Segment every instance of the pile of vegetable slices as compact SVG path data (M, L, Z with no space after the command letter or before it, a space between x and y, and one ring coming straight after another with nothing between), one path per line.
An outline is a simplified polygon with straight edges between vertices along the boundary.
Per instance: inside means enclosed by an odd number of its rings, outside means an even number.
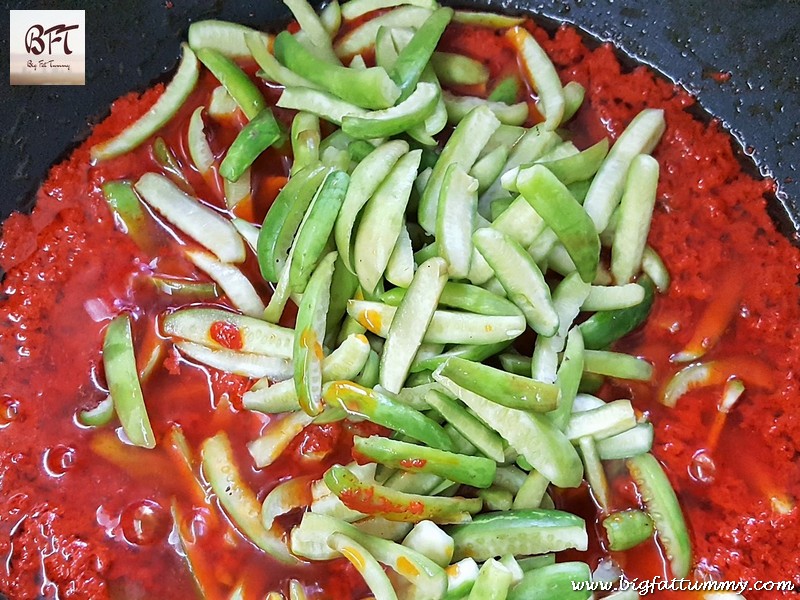
M165 168L132 181L107 182L103 188L110 205L132 235L144 204L169 226L194 241L185 254L214 284L153 278L160 290L191 296L192 304L161 316L162 331L188 360L256 380L243 399L245 409L272 415L261 435L247 446L255 468L270 466L308 424L370 420L385 434L355 438L352 464L332 466L319 481L300 476L277 485L260 504L243 479L225 431L204 441L198 488L211 491L240 533L283 564L346 558L359 571L376 599L588 598L592 592L573 590L573 583L592 580L591 568L584 562L557 562L558 551L588 549L585 520L554 508L551 490L588 484L604 521L606 549L625 550L657 535L676 577L687 576L691 563L689 538L677 499L661 466L650 453L654 429L625 398L607 402L593 395L605 378L648 380L653 367L639 358L607 350L646 319L656 292L666 290L670 279L657 254L646 243L660 169L650 154L665 128L662 111L644 110L611 146L607 139L580 151L560 128L580 108L584 90L573 81L564 85L544 51L518 18L451 10L430 0L353 0L340 7L335 0L318 15L305 0L285 0L299 24L299 31L268 35L234 24L209 20L192 24L177 73L151 110L121 133L91 150L95 161L111 160L152 139L180 108L206 67L221 84L192 116L186 134L194 169L206 177L222 176L229 210L251 194L251 165L268 147L283 147L292 157L290 175L261 224L247 222L194 196L164 141L157 137L152 150ZM107 328L103 356L110 398L78 417L84 425L101 426L117 416L130 442L150 449L156 445L140 383L158 357L137 373L129 314L117 316ZM452 20L502 31L518 55L520 74L495 83L484 97L457 95L450 88L488 84L487 68L470 57L435 51L445 28ZM248 120L223 156L214 156L204 130L204 120L238 111ZM626 465L643 503L615 513L605 469ZM276 106L296 112L287 128L237 61L256 60L260 77L282 90ZM266 304L241 265L251 252L274 291ZM298 526L282 531L277 518L299 508L306 510ZM278 325L290 300L298 306L295 328ZM197 305L197 300L224 295L232 309ZM282 597L304 598L303 584L293 580ZM188 455L187 444L176 435L167 442ZM537 116L525 100L533 92ZM359 23L338 33L343 21ZM613 598L639 597L626 590ZM227 331L236 343L222 343Z

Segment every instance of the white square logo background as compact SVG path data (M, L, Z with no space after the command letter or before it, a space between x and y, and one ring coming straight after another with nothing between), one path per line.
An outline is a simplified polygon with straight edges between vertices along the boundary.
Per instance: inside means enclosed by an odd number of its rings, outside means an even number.
M15 85L83 85L85 81L85 10L10 10L10 84Z

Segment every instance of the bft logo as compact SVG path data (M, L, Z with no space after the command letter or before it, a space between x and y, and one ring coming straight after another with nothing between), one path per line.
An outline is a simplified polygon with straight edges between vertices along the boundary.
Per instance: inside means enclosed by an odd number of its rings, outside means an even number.
M85 81L85 10L10 10L10 81L12 85L83 85Z
M25 38L25 45L27 52L36 55L40 55L46 51L48 55L52 55L54 43L57 51L60 43L64 55L69 55L73 53L68 44L68 37L71 30L79 29L80 26L76 24L72 25L58 24L45 30L43 26L39 24L35 24L28 29Z

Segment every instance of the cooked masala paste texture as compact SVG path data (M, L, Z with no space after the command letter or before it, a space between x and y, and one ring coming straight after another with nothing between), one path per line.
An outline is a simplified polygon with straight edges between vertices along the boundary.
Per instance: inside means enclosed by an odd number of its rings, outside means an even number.
M242 410L241 397L252 382L184 360L159 334L155 316L185 301L157 293L147 275L153 272L205 280L181 254L182 244L151 222L154 248L140 250L115 222L99 187L105 180L134 179L158 167L148 143L121 157L91 165L88 148L113 136L147 110L164 90L158 86L140 95L133 93L113 103L110 115L68 159L51 170L31 214L14 214L3 224L0 263L4 272L0 305L0 594L14 600L41 598L186 598L194 584L176 540L175 527L184 532L224 590L243 580L260 596L295 577L327 599L362 598L368 591L355 569L343 560L296 567L280 566L235 532L215 505L195 495L187 471L161 441L173 425L182 428L196 457L201 441L226 429L240 465L252 465L244 444L257 436L268 417ZM728 134L715 121L701 122L689 113L693 98L646 68L623 69L609 44L589 48L575 30L564 26L551 35L529 21L527 25L557 65L563 81L577 81L586 87L586 100L571 125L579 148L619 133L644 108L664 108L667 129L654 153L662 169L649 243L661 254L673 279L668 294L658 296L648 323L617 345L622 350L646 358L656 369L649 383L610 382L600 392L605 399L631 397L637 410L648 414L657 429L653 453L665 465L690 526L697 579L800 580L800 412L797 407L800 366L800 253L777 231L764 206L774 184L743 173ZM77 425L76 412L95 406L106 396L101 353L104 328L121 311L131 312L138 357L162 345L160 364L142 388L159 445L153 451L120 444L113 426L93 430ZM734 295L730 322L704 359L734 366L747 388L716 436L711 437L723 385L692 389L671 409L657 401L665 384L682 367L669 359L692 339L703 316L725 304ZM352 436L360 431L356 424L309 426L276 462L264 470L242 469L260 501L276 484L290 476L320 477L332 464L349 461ZM453 24L439 46L484 60L495 82L517 68L513 50L501 33ZM289 161L271 149L255 163L252 200L241 215L259 223L287 174ZM205 71L191 97L161 133L182 165L189 165L184 136L189 117L218 82ZM667 567L654 540L627 552L612 553L629 577L667 576ZM218 176L206 181L191 168L184 170L198 197L223 207ZM219 157L242 123L207 125L212 149ZM591 505L586 488L555 496L575 511ZM221 344L234 349L242 343L237 331L221 327L214 334ZM637 503L629 479L615 479L615 497ZM593 507L582 509L591 535L602 530ZM584 559L594 568L605 553L596 541ZM253 77L271 103L280 91ZM775 593L748 593L748 598L772 598ZM173 526L173 498L179 517Z

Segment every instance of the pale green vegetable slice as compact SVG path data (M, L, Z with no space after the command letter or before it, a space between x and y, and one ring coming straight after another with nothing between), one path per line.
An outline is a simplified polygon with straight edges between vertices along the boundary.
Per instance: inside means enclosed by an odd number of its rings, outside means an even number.
M440 258L433 258L420 265L405 296L393 316L381 357L380 382L383 387L394 393L399 392L409 372L411 364L432 319L442 291L447 280L447 264Z

